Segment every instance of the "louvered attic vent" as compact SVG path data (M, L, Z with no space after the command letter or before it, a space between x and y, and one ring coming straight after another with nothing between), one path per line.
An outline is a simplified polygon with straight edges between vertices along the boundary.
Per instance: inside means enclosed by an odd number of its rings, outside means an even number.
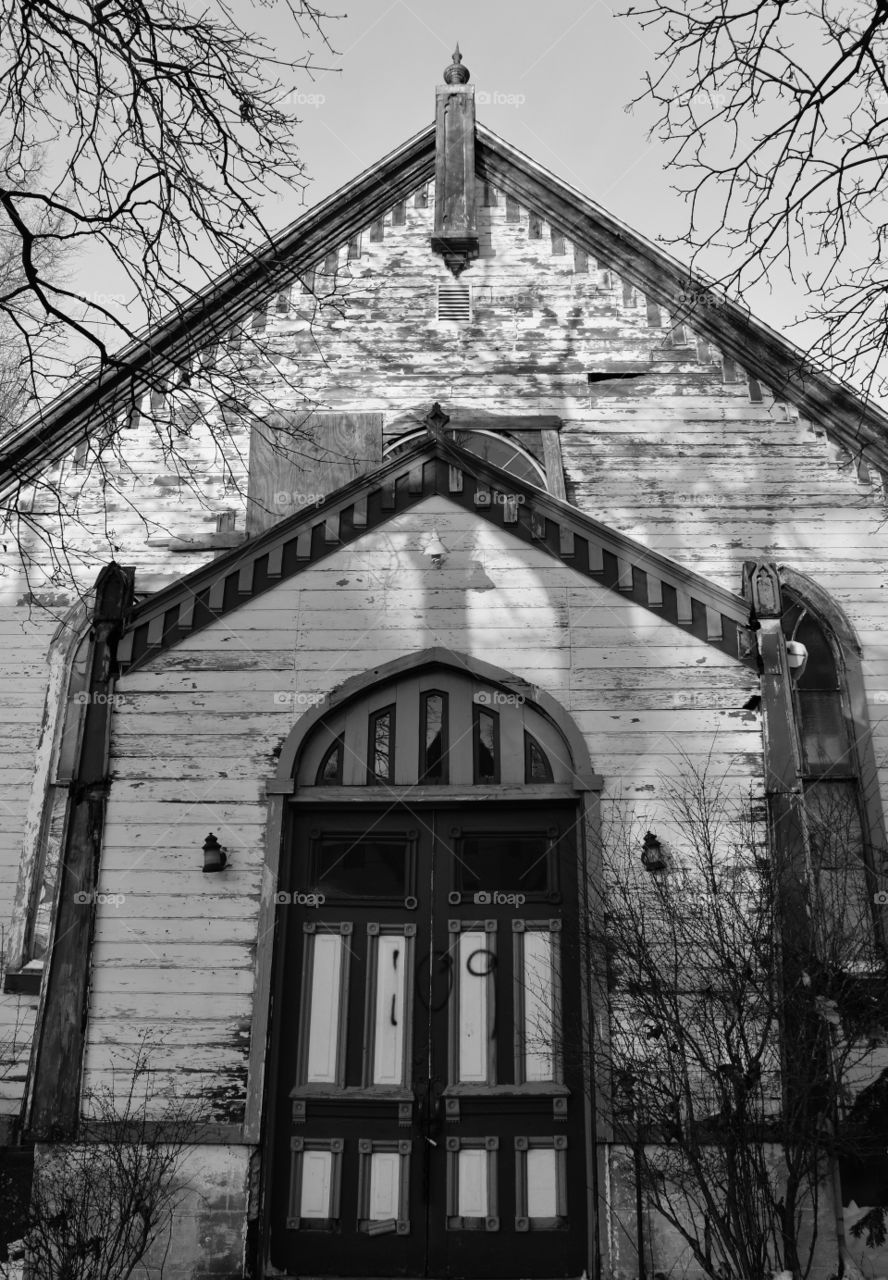
M438 285L437 316L438 321L470 322L472 308L471 285Z

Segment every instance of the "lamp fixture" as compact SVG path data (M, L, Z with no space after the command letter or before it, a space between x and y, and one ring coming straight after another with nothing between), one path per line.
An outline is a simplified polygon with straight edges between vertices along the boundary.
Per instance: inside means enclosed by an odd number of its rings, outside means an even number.
M225 869L227 862L227 853L220 845L214 833L209 833L203 845L204 863L202 872L219 872Z
M432 560L433 568L440 569L447 554L447 549L440 540L436 531L433 530L431 540L425 548L423 553Z
M804 644L795 640L787 640L786 645L787 661L791 676L794 680L798 680L803 675L808 659L808 650Z
M660 842L654 833L648 831L643 838L643 842L641 856L642 862L646 869L651 872L665 870L666 862Z

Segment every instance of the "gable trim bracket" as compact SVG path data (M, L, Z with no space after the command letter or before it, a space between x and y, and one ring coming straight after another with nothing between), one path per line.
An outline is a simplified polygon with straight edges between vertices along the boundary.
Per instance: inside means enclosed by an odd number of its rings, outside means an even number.
M523 541L539 547L555 559L756 670L757 652L749 627L749 605L741 598L586 515L562 500L526 484L447 440L429 438L330 495L322 508L301 511L143 602L130 614L118 647L118 662L122 671L138 669L186 637L235 611L238 607L434 495L443 496Z
M591 257L600 261L713 344L748 374L768 386L776 398L794 404L804 418L826 430L858 459L888 473L888 413L862 399L851 388L815 366L801 350L751 315L744 307L718 292L718 284L685 266L480 124L476 131L476 169L478 178L495 186L546 221ZM681 301L689 290L705 300L700 306Z
M369 225L435 175L435 128L430 126L302 216L260 249L196 293L157 325L144 331L124 349L109 356L106 363L28 419L5 439L0 450L0 497L34 481L84 438L118 428L137 400L153 388L176 381L183 369L249 317L257 305L322 261L326 254L343 246L353 234Z

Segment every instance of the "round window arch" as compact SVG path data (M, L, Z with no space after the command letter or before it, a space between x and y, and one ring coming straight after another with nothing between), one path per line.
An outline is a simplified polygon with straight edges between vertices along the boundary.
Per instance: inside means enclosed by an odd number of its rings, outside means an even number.
M423 687L416 686L417 694L428 691L425 681L436 668L444 675L462 676L481 697L477 700L472 692L467 705L464 691L459 702L463 724L473 705L483 709L486 695L508 731L506 744L512 744L510 758L502 757L501 779L522 780L525 761L523 741L520 754L521 766L516 766L515 731L519 725L537 740L548 759L556 785L560 779L576 792L600 791L603 779L595 772L585 738L570 715L553 696L509 672L480 658L441 647L431 647L394 660L345 681L300 717L281 747L274 778L268 780L269 795L286 795L305 786L315 786L324 756L346 727L338 719L343 709L352 708L355 724L361 724L355 710L359 699L366 699L369 717L371 700L379 703L371 709L378 712L391 703L390 691L401 681L420 677ZM465 739L457 740L448 722L450 756L459 755L456 769L447 768L451 784L469 772L465 757L469 750ZM341 785L367 785L366 767L362 777L360 765L353 763L351 775L344 768L348 752L343 756L343 779L350 776L355 780ZM368 742L355 760L368 755L369 725L365 720ZM531 770L542 768L533 752ZM414 720L417 744L419 740L419 720ZM419 760L414 767L419 777Z
M450 429L448 433L454 436L462 448L488 462L523 482L548 491L548 483L545 470L533 456L506 433L477 429L457 429ZM384 456L394 456L410 447L418 440L428 435L424 428L406 434L391 442L384 450Z
M571 749L557 725L524 695L496 681L434 663L420 670L378 683L322 716L303 742L296 763L296 790L318 787L379 787L570 786L576 781Z

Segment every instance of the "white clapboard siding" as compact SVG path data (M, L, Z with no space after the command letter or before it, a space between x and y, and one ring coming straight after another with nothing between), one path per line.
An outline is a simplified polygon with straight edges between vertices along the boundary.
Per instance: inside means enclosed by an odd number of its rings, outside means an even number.
M103 1052L110 1055L138 1043L142 1039L149 1043L163 1043L169 1036L169 1018L167 1013L163 1017L113 1018L94 1019L97 1031L94 1041L96 1053L100 1044ZM205 1009L204 1015L177 1023L175 1044L184 1052L191 1047L202 1048L215 1045L233 1046L246 1037L245 1026L242 1017L208 1017Z
M675 743L700 762L711 753L713 733L718 737L714 767L732 768L739 782L760 773L760 731L755 717L740 710L755 679L735 662L634 603L583 579L533 546L512 546L471 513L457 512L435 498L428 507L446 508L448 535L470 540L483 561L489 591L465 592L462 569L440 585L430 609L422 610L422 573L411 571L386 581L383 599L368 612L367 564L387 564L414 531L427 529L433 511L399 517L399 527L348 548L193 636L146 668L121 679L112 740L114 783L108 807L101 890L124 896L119 905L99 905L90 1052L137 1043L140 1028L166 1026L170 1054L195 1086L209 1048L225 1044L235 1061L244 1061L240 1018L249 1010L264 842L265 802L260 783L275 772L275 748L312 703L296 695L310 683L312 693L326 693L354 673L432 643L494 661L535 685L558 692L588 736L593 760L649 803L676 768ZM201 845L211 829L229 850L230 865L225 877L203 877ZM642 688L653 697L642 718L619 696ZM673 697L692 689L699 701L677 708ZM595 696L610 681L610 701ZM526 580L530 594L524 607L520 582Z
M761 782L761 721L742 707L757 687L756 674L725 655L440 497L428 501L159 656L118 684L124 702L113 721L111 790L100 888L125 900L98 908L88 1083L110 1081L111 1051L137 1045L141 1029L151 1028L165 1046L169 1084L210 1095L220 1075L241 1089L267 814L261 783L276 771L276 749L309 707L274 695L327 692L351 676L434 643L492 661L557 696L586 735L592 760L605 779L604 806L619 789L656 813L666 780L679 772L679 753L728 775L739 791ZM500 413L555 413L565 420L560 442L572 501L589 514L736 592L744 559L772 558L813 576L842 603L864 640L864 672L871 688L888 690L887 530L881 510L850 469L838 470L821 436L764 388L763 404L750 405L745 384L723 385L719 363L697 363L697 350L651 379L581 386L574 352L593 351L621 359L654 359L664 333L647 328L644 308L624 309L616 292L539 254L539 246L493 228L497 252L485 267L492 291L533 287L545 305L516 324L514 309L501 307L515 370L499 362L492 377L488 335L458 345L429 333L428 226L413 218L373 246L372 267L348 285L354 316L343 326L337 307L309 319L277 316L269 328L278 355L298 362L303 393L344 412L382 412L387 426L453 387L459 405ZM31 785L29 770L42 718L46 647L55 622L27 622L28 607L12 604L0 617L2 669L15 674L0 690L0 790L4 818L0 849L0 923L9 918ZM176 479L146 421L128 436L128 499L182 536L204 536L215 523L199 503L170 501ZM212 559L212 552L185 555L146 545L144 528L134 510L113 512L120 559L146 574L181 575ZM211 829L230 852L225 877L203 877L201 845ZM442 569L432 571L420 551L433 527L450 550ZM237 529L244 528L242 506L210 481L208 501L237 507ZM248 439L244 428L228 460L242 479ZM871 702L878 751L884 759L888 724ZM208 457L209 433L198 423L189 450ZM269 376L263 388L283 403L291 392Z
M217 914L215 902L213 914L202 919L191 916L185 932L180 917L153 915L148 912L157 905L157 895L153 895L150 903L142 904L143 910L139 915L105 911L97 923L96 939L98 943L108 946L118 958L125 958L127 946L144 942L150 946L155 954L163 956L165 947L199 948L212 958L213 963L228 963L227 957L230 948L234 955L243 955L237 949L255 942L255 921L252 916L240 917Z

